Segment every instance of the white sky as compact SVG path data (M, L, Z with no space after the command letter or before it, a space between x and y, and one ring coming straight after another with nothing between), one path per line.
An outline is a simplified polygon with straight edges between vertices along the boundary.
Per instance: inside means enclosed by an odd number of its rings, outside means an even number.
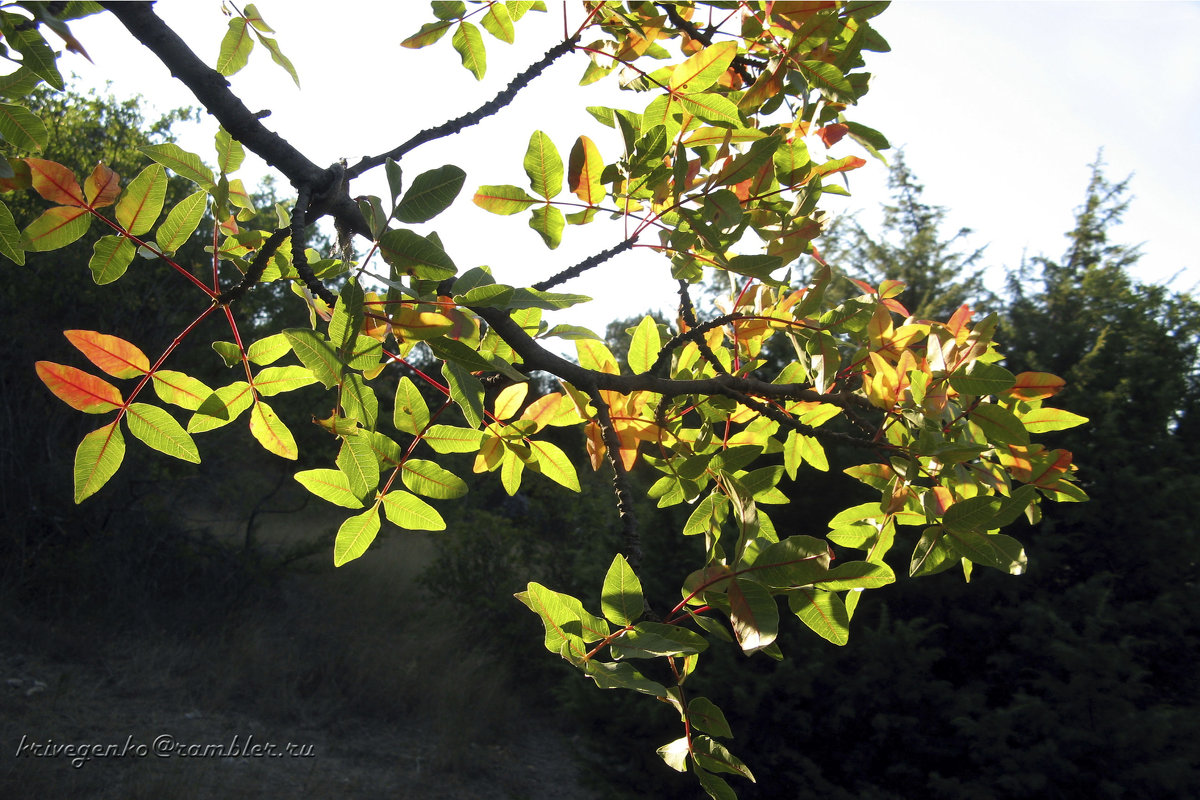
M1200 4L1177 2L936 2L899 1L873 22L893 47L890 54L867 53L873 88L850 117L879 129L902 148L930 203L948 207L947 237L964 225L975 230L971 246L988 245L986 263L998 270L1019 265L1023 254L1058 257L1083 197L1091 162L1102 147L1110 179L1133 177L1134 203L1116 240L1144 244L1141 278L1189 289L1200 285L1200 262L1191 243L1198 230L1200 155L1192 142L1200 116ZM265 123L320 165L385 152L421 129L468 111L492 95L563 36L562 4L549 0L550 14L530 14L518 24L515 46L487 37L488 75L481 84L462 68L448 38L419 52L400 48L399 43L432 17L424 3L342 0L337 6L305 0L260 0L256 5L299 72L302 92L259 46L231 85L251 109L271 109ZM548 252L522 215L498 218L473 206L469 198L479 184L527 183L520 163L530 133L537 127L551 135L565 159L577 134L591 135L607 158L619 151L617 133L599 125L582 109L586 105L615 105L641 111L647 96L614 92L607 82L579 90L584 56L562 59L514 104L478 128L417 150L402 163L408 181L424 170L453 162L468 171L467 183L455 207L432 222L461 270L488 263L500 281L525 286L622 240L621 223L600 220L586 227L568 226L560 249ZM115 96L145 95L148 110L196 104L185 88L106 14L72 25L96 65L69 54L61 66L79 74L84 86L111 83ZM557 288L598 298L582 321L602 334L605 321L675 304L666 259L647 253L621 256L595 275ZM227 22L217 1L159 0L158 12L208 64L214 63ZM851 199L827 197L830 211L862 208L867 222L886 195L886 167L868 156L868 166L850 174ZM211 162L214 121L195 131L181 131L181 144ZM387 194L382 175L354 183L351 194ZM252 186L265 165L250 161L240 174ZM830 155L863 154L847 139ZM579 6L570 2L567 15L577 25Z

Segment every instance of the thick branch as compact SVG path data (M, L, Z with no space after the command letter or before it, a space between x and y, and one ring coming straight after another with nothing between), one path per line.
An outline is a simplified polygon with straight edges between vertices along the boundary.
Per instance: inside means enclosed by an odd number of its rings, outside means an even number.
M750 377L726 375L690 380L678 380L658 377L648 372L634 375L614 375L590 370L569 361L543 348L503 311L495 308L472 307L523 360L525 369L544 371L563 379L585 392L601 389L627 394L639 391L648 391L670 397L689 395L721 395L734 397L733 392L742 395L764 397L779 400L800 400L826 403L848 408L873 408L865 399L851 394L822 394L803 384L773 384Z
M157 56L176 78L185 84L205 109L215 117L229 134L283 173L295 185L308 185L318 194L337 180L334 171L320 168L284 139L264 126L261 122L230 89L227 79L200 60L179 36L156 15L150 2L114 2L107 0L101 4L120 21L135 38ZM321 210L334 216L354 232L370 237L370 231L359 210L346 193L330 199Z
M409 152L424 143L455 134L498 112L512 102L516 95L537 77L557 59L573 50L578 40L577 36L559 43L545 53L543 57L520 73L495 97L478 108L459 117L432 128L421 131L399 146L385 153L372 157L365 157L347 171L347 176L352 178L383 164L390 158L397 161Z
M597 389L592 389L589 394L597 410L597 417L610 465L613 471L613 484L616 497L618 510L624 529L624 546L626 558L632 568L636 570L640 564L642 556L640 541L627 472L620 456L621 443L612 421L610 410Z

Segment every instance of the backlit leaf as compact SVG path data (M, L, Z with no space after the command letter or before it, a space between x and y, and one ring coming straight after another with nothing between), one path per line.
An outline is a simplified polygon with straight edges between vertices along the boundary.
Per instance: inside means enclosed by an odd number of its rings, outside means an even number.
M253 393L248 383L241 380L216 390L200 404L187 425L187 432L196 433L221 427L233 421L253 404Z
M1036 400L1048 398L1058 393L1065 385L1065 380L1049 373L1031 372L1022 372L1016 376L1013 386L1004 392L1005 396L1021 400Z
M16 104L0 103L0 137L14 145L18 150L31 151L42 151L48 142L48 133L44 123L34 114L24 107Z
M11 211L6 204L0 201L0 253L18 265L25 265L25 255L21 235Z
M803 588L788 594L790 608L802 622L825 639L837 645L845 645L848 640L849 617L845 604L840 595L833 592L812 588Z
M445 522L437 510L420 498L402 490L394 489L382 497L385 516L391 523L407 530L438 531L447 529Z
M489 5L485 14L481 19L482 27L498 39L509 44L513 43L515 36L515 31L512 19L509 14L507 7L502 2L494 2Z
M351 490L347 476L341 470L329 469L313 469L296 473L294 478L313 494L334 504L349 508L363 508L363 501Z
M68 330L63 335L94 364L106 373L114 377L126 379L139 377L149 371L150 363L145 354L134 345L118 337L92 331Z
M684 62L673 69L669 82L669 87L672 92L678 91L692 93L702 92L712 86L729 68L738 50L736 41L724 41L708 47L690 57Z
M74 500L77 504L98 491L118 470L122 462L125 451L125 444L116 420L114 422L86 435L77 449L73 468L74 486Z
M227 76L237 73L248 63L248 58L254 44L254 40L249 30L245 19L236 15L229 20L227 33L223 36L215 69L221 74Z
M628 362L631 369L635 374L641 374L647 372L657 359L661 348L661 342L658 324L651 316L647 315L643 318L634 331L628 353Z
M427 405L418 388L407 376L402 376L397 386L394 407L393 423L397 430L415 436L421 433L429 421L429 413Z
M577 492L581 490L576 470L564 452L556 444L543 440L534 440L527 442L530 450L536 459L536 468L542 475L571 490Z
M548 200L556 196L561 192L564 175L562 159L549 136L541 131L535 131L530 138L524 158L523 165L530 182L531 187L536 194Z
M96 285L105 285L119 279L126 271L136 255L137 249L132 240L122 236L108 235L97 240L93 248L93 253L88 264Z
M115 215L118 221L130 234L139 236L150 230L160 214L165 199L167 184L167 177L164 168L158 164L152 164L141 171L138 175L126 188L115 207Z
M143 146L138 149L147 155L153 160L179 175L192 181L206 189L214 189L214 179L211 171L198 156L185 150L174 143L163 143L163 144Z
M765 586L753 581L736 579L729 584L727 593L731 608L730 617L736 638L745 653L751 653L769 646L777 638L779 621L777 604Z
M91 216L85 208L69 206L56 206L45 211L23 231L23 246L29 251L47 251L61 248L75 241L85 234L90 226Z
M474 203L485 210L498 215L512 215L525 210L538 201L524 190L519 187L511 185L484 185L479 188L472 199Z
M453 47L459 53L463 66L471 72L478 80L482 80L486 71L486 55L484 42L478 28L464 19L455 30L452 40Z
M132 434L153 449L182 460L198 464L201 460L196 445L192 438L168 412L158 407L142 403L131 403L127 410L126 421Z
M1016 380L1012 373L1000 366L977 361L955 372L950 377L950 385L956 391L964 394L977 395L986 395L1000 393L1014 386Z
M568 165L568 188L582 201L590 205L597 205L605 199L607 193L600 178L605 165L597 147L591 139L581 135L576 141L570 153Z
M334 566L341 566L361 556L375 539L380 527L379 506L377 503L364 512L348 519L338 529L334 547Z
M470 427L475 428L481 424L483 417L484 388L478 379L468 369L450 360L443 363L441 372L451 393L451 397L459 407Z
M121 407L124 402L120 392L116 387L104 380L76 368L47 361L37 361L35 368L38 376L49 389L60 399L77 410L92 414L106 413Z
M265 402L259 400L254 402L250 419L250 432L266 450L283 458L294 460L298 458L298 450L292 433L277 415Z
M253 382L254 387L261 396L271 396L290 391L310 385L316 382L310 370L301 366L292 365L280 367L268 367L259 371L254 377Z
M361 434L345 436L335 462L338 468L347 476L350 488L356 496L363 498L376 490L380 479L380 464L369 437Z
M1030 433L1043 433L1052 431L1068 429L1089 422L1087 418L1062 409L1050 408L1038 408L1021 415L1020 421Z
M622 554L617 554L609 567L604 580L601 599L601 611L609 621L619 625L629 625L641 617L644 611L644 600L641 583Z
M33 188L46 200L63 205L70 205L82 207L87 205L84 193L71 170L58 163L38 158L27 158L23 160L29 165Z
M406 487L417 494L436 499L448 500L460 497L467 493L467 485L463 480L434 462L418 459L409 459L403 466L402 480Z
M457 270L452 261L439 244L408 229L393 229L385 232L379 239L379 249L385 261L401 274L412 275L419 278L438 281L454 276Z
M159 398L164 401L188 410L195 411L214 392L207 385L197 379L180 372L165 370L157 370L152 377L155 391Z
M434 425L429 427L422 438L433 450L439 453L469 453L478 451L482 443L484 434L479 430L443 425Z
M160 249L166 254L171 255L182 246L197 228L207 207L208 196L204 190L200 190L183 199L172 208L156 233L156 241Z
M428 46L439 40L453 25L453 20L440 20L436 22L424 23L416 34L410 36L401 42L401 47L416 49Z
M304 328L291 328L283 332L302 364L310 370L315 378L327 388L331 388L340 382L342 364L333 348L324 336L310 329Z

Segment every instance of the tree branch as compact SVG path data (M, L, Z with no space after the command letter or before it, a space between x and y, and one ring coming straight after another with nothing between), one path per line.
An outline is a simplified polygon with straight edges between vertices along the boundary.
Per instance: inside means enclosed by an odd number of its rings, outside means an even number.
M401 145L385 153L372 157L365 157L347 171L347 177L352 178L385 163L388 158L398 161L406 154L422 144L457 133L496 113L511 103L518 93L545 71L547 67L560 57L573 50L580 37L574 36L556 45L545 53L543 57L520 73L495 97L478 108L459 117L420 132Z
M241 281L215 298L214 302L220 306L229 305L241 299L251 287L260 280L270 259L274 255L278 248L291 233L289 228L285 227L274 231L259 249Z
M597 266L617 255L631 249L637 241L637 237L633 236L606 250L589 257L575 265L533 285L532 288L539 291L545 291L568 280L579 276L588 270Z
M612 421L610 410L597 389L593 389L588 393L597 409L597 417L607 453L608 460L613 472L613 486L617 501L617 506L624 530L624 547L629 564L635 571L640 565L642 554L636 516L633 508L632 493L629 486L628 474L620 457L620 440Z
M155 55L170 70L171 74L185 84L205 109L214 116L231 136L279 170L296 186L307 185L317 195L335 183L338 177L333 168L323 169L307 158L282 137L265 127L261 122L230 89L228 80L199 59L183 40L156 15L150 2L117 2L105 0L100 4L118 19L135 38ZM370 231L356 204L344 193L327 199L320 211L331 214L352 231L371 239Z

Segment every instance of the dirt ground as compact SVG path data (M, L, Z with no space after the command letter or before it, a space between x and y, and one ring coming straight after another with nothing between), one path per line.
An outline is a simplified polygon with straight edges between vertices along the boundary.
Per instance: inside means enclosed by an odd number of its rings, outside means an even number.
M511 695L512 679L445 625L432 632L410 583L429 551L421 539L393 539L376 546L358 568L291 576L269 603L257 602L212 631L193 633L167 628L119 634L9 620L0 643L0 798L149 798L328 797L438 800L592 798L600 795L582 784L571 735L553 728L549 696L540 709Z

